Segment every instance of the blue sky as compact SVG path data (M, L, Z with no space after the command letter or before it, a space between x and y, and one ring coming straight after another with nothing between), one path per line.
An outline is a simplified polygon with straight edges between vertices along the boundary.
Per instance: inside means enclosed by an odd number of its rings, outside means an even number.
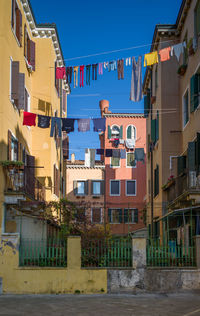
M176 20L181 3L181 0L170 0L166 1L158 0L126 0L122 1L104 0L74 0L70 1L62 0L31 0L31 2L37 23L56 23L65 61L67 66L76 66L114 60L127 57L143 55L149 52L155 26L155 24L174 24ZM110 110L113 112L143 112L143 102L135 103L129 100L131 79L131 66L125 67L124 80L117 80L117 71L113 72L104 71L103 76L98 76L97 81L91 81L89 88L84 81L84 87L73 88L73 83L71 86L71 93L68 97L68 117L76 117L85 118L100 117L99 102L102 98L110 101ZM75 132L70 134L70 154L74 152L77 159L84 159L84 148L99 148L99 140L98 133L92 132L81 133L77 132L77 122L75 127ZM101 53L128 48L142 46L143 47L126 50L120 52L103 54ZM76 58L82 56L87 56L93 54L102 54L88 58ZM143 67L143 76L145 71Z

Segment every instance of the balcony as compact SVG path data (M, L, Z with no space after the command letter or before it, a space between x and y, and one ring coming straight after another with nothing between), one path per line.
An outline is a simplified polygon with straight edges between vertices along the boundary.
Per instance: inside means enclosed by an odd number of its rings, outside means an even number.
M39 182L37 178L35 178L34 173L35 172L34 168L26 167L26 165L23 169L17 168L5 168L6 178L5 196L14 196L16 195L21 197L19 199L25 200L26 198L31 200L40 202L45 201L45 187Z
M194 204L194 202L199 202L200 198L200 181L198 177L196 177L196 173L195 171L191 171L189 172L184 173L175 179L174 179L172 183L169 187L165 189L167 193L167 199L169 204L167 205L171 206L175 205L174 206L178 203L180 204L182 202L189 205Z

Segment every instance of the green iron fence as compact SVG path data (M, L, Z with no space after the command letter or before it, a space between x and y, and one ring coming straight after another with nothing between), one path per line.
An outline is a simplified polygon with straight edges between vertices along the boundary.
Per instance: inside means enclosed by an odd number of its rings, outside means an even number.
M155 242L149 241L151 242L147 242L147 266L158 267L192 267L196 265L196 251L195 246L183 246L177 245L176 241L169 241L168 245L160 245L159 242Z
M82 268L83 267L132 267L132 239L128 238L127 239L121 238L116 238L114 239L110 239L88 240L82 240L81 259Z
M19 262L20 266L30 266L51 267L67 267L67 240L55 239L39 240L23 239L20 243L19 258Z

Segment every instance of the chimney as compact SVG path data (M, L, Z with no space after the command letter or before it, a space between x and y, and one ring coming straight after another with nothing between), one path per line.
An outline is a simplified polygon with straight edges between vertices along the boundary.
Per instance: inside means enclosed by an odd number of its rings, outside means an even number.
M102 100L99 102L99 106L101 111L101 115L103 118L103 113L111 113L109 110L109 101L107 100Z
M75 161L75 153L72 153L71 156L71 163L74 163Z

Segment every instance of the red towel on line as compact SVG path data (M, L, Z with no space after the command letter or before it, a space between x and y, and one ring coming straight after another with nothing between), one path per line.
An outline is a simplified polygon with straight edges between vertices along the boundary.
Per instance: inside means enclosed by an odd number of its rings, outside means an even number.
M36 124L36 114L31 113L29 112L25 112L24 110L23 115L23 125L31 126L35 126Z
M64 67L57 67L56 70L56 79L65 79L66 77L66 68Z

